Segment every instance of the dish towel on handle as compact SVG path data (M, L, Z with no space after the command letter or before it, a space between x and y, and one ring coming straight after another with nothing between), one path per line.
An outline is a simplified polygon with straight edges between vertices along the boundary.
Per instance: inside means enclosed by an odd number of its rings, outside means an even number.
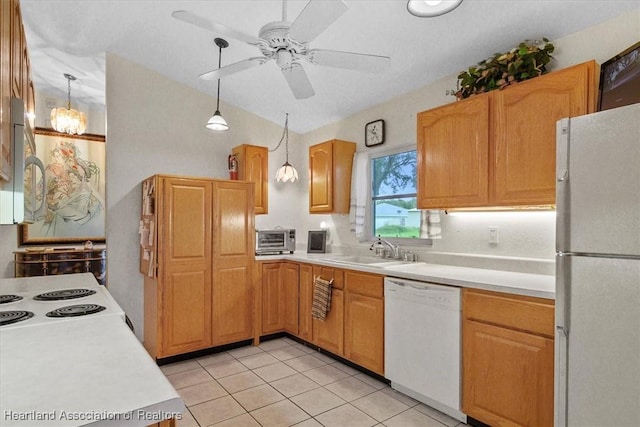
M320 320L325 320L327 314L330 310L331 306L331 292L333 279L329 280L326 280L317 275L314 279L314 286L312 308L312 318Z

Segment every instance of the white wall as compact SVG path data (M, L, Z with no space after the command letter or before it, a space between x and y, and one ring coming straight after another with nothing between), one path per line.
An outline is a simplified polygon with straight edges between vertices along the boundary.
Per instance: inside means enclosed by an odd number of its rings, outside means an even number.
M106 176L107 180L107 211L108 285L110 290L134 323L138 336L142 337L143 277L138 271L139 253L138 223L141 205L141 180L158 173L221 178L228 178L227 158L233 146L245 143L274 147L281 135L282 127L221 102L220 110L232 129L227 132L216 133L206 130L204 125L215 108L215 99L168 79L161 75L117 56L108 54L106 58L107 69L106 98L108 110ZM271 193L277 201L279 190L275 187ZM272 205L277 213L279 207ZM295 134L289 134L295 140Z

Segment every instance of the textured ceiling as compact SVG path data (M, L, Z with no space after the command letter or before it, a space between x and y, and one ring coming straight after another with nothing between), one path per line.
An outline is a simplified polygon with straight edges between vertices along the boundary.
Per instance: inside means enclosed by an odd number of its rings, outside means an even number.
M640 7L640 1L604 0L466 0L451 13L435 18L417 18L407 13L405 0L344 0L350 9L311 43L309 47L390 56L391 64L384 72L375 74L304 64L316 94L309 99L295 100L275 62L226 76L221 82L221 100L279 124L285 112L290 112L290 129L300 133L307 132L427 84L444 76L456 73L496 52L510 49L524 39L547 37L553 40ZM66 81L62 75L69 72L79 78L72 85L72 101L104 109L105 95L105 52L112 52L216 98L216 82L200 80L198 75L217 68L218 53L213 41L215 34L172 18L171 13L176 10L186 10L254 36L265 23L282 19L282 2L278 1L102 0L21 0L36 90L66 99ZM227 37L230 46L222 52L222 66L259 55L258 48ZM287 19L292 22L306 4L307 0L287 1Z

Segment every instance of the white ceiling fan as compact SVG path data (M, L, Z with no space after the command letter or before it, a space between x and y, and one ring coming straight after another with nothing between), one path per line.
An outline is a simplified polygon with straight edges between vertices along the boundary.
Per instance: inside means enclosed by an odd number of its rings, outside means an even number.
M200 78L207 80L216 80L237 72L263 64L273 59L280 68L296 99L310 98L315 92L302 65L304 61L312 64L368 72L379 72L389 65L390 57L321 49L310 49L309 44L349 8L342 0L332 1L310 0L298 17L291 23L286 20L286 0L283 0L282 21L270 22L263 26L256 37L238 31L183 10L173 12L172 16L177 19L194 25L219 35L223 35L258 47L263 56L246 59L200 75Z

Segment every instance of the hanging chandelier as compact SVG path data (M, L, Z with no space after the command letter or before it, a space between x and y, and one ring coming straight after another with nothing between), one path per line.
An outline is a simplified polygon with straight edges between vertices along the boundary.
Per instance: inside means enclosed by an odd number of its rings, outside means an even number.
M279 148L283 141L285 141L285 153L286 151L285 163L277 170L275 178L276 182L296 182L298 179L298 174L295 168L289 163L288 158L288 113L286 113L285 123L282 137L278 144L271 152L275 151Z
M75 76L66 73L64 75L68 82L68 100L66 109L62 107L52 109L51 114L51 122L52 126L56 131L69 134L76 134L80 135L84 133L86 129L86 115L83 113L71 108L71 92L70 85L72 80L76 80Z
M222 116L219 110L220 88L220 78L218 78L217 85L217 100L216 109L212 117L208 121L205 126L207 129L215 131L226 131L230 129L226 121ZM222 49L228 47L229 45L227 41L223 39L219 38L214 39L215 44L219 47L219 65L218 70L221 66L221 53Z

